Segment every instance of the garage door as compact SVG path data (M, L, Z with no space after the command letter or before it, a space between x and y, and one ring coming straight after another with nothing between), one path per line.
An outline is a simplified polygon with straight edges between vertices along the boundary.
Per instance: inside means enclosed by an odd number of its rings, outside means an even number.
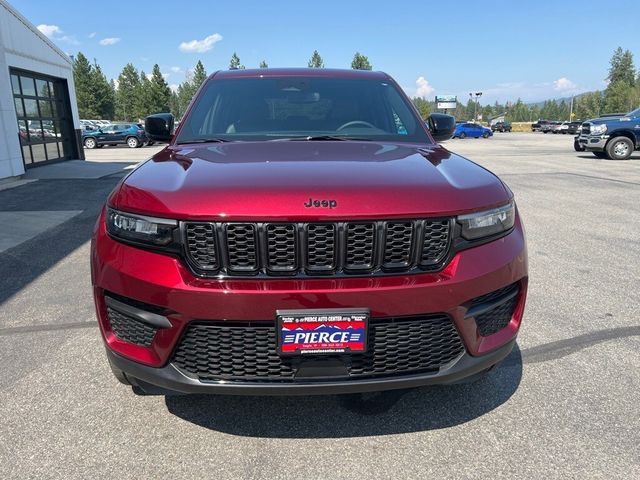
M69 106L68 86L65 80L45 76L31 72L11 70L11 82L18 123L18 127L24 164L28 168L42 163L74 158L76 154L73 147L73 143L75 134Z

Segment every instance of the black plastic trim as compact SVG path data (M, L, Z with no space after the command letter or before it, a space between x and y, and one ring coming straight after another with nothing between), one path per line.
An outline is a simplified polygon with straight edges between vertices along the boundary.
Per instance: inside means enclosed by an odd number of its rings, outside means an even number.
M475 357L465 353L445 367L434 373L354 380L323 381L306 379L290 383L257 383L201 382L184 374L171 364L160 368L150 367L128 359L107 349L108 359L116 368L124 372L133 384L146 383L164 390L166 392L247 395L311 395L344 394L410 388L431 385L455 383L465 378L474 376L495 365L509 355L516 342L515 337L506 344L484 355Z
M465 319L473 317L479 316L487 312L492 310L497 307L518 296L520 292L520 288L513 288L512 291L506 293L495 300L490 302L486 302L481 304L475 305L469 308L465 315Z
M134 318L139 321L158 328L171 328L172 326L171 322L164 316L143 310L137 308L131 305L119 301L105 294L105 302L108 307Z

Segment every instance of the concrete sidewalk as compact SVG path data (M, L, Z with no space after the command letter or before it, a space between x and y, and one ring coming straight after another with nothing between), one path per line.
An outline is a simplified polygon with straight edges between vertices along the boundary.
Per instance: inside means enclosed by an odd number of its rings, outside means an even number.
M105 177L132 169L138 163L132 162L100 162L76 160L70 160L62 162L38 167L27 170L23 178L27 180L62 179L96 179Z
M73 160L30 169L20 180L3 184L0 189L0 224L11 227L0 229L0 253L10 251L48 231L58 229L69 222L88 221L89 228L107 195L121 177L135 167L136 163L114 162L100 162ZM88 239L85 231L82 241Z

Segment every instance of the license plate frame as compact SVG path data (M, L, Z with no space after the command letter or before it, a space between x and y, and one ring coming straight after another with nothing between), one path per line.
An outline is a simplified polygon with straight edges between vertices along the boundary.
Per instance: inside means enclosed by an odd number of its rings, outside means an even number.
M312 309L276 310L276 335L277 353L281 356L317 356L343 354L361 354L367 352L368 332L370 316L369 310L365 308L346 308L342 309ZM317 333L315 337L308 335L302 337L296 334L312 334Z

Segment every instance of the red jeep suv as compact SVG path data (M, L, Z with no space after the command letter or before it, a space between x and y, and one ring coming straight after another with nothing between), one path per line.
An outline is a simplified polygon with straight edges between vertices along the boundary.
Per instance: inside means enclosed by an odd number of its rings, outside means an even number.
M170 114L151 115L145 122L149 138L169 145L133 171L112 191L98 220L92 241L91 262L95 305L111 368L118 379L143 391L238 394L308 394L351 393L457 382L487 372L511 352L521 322L527 289L527 254L523 228L511 190L491 172L435 143L450 138L456 125L452 116L434 114L425 122L393 79L381 72L304 69L235 70L215 73L202 85L175 134Z

